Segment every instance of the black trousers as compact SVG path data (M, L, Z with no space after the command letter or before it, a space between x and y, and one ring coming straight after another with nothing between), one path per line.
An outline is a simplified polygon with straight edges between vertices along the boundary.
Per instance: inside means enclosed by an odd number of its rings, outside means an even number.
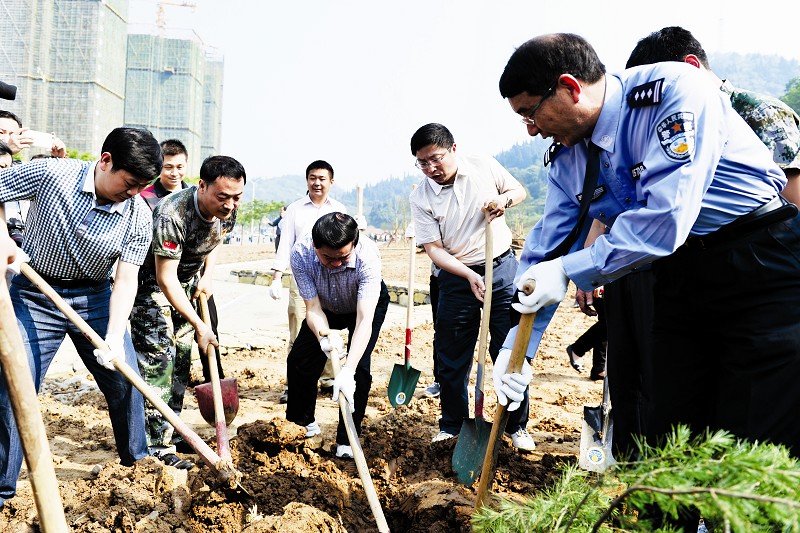
M607 345L607 341L608 335L606 321L605 303L603 297L594 298L593 306L597 312L598 320L591 326L572 344L573 350L576 355L581 356L592 349L592 357L593 361L591 374L594 375L604 372L606 363Z
M218 325L218 315L213 294L207 299L209 317L214 334L219 340ZM201 361L204 379L204 383L209 383L211 380L209 367L207 357L201 354L200 360ZM221 356L216 358L220 380L225 377L221 363ZM199 305L198 307L198 313L199 311Z
M437 317L437 311L439 299L439 294L438 277L431 274L429 284L429 292L432 314L432 318L434 326L434 330L433 351L432 355L433 363L433 376L435 382L439 383L438 362L436 355L436 339L435 328Z
M327 357L320 347L319 341L304 319L287 359L287 377L288 397L286 413L287 420L303 426L310 424L315 418L315 410L317 394L317 383L327 361ZM354 406L353 419L358 433L360 434L372 381L370 369L371 361L371 353L374 348L388 309L389 299L388 290L385 284L381 281L381 292L373 319L371 336L365 352L360 360L355 373L356 389L354 395ZM324 311L331 329L348 329L348 349L356 323L357 313L337 314ZM340 412L336 440L337 444L349 444L343 420Z
M605 312L608 336L607 370L614 428L612 446L616 458L632 457L636 451L634 436L645 436L648 432L648 424L652 416L653 402L653 331L654 297L653 293L654 277L650 268L629 273L619 280L605 286Z
M725 429L742 438L786 444L796 457L800 452L800 424L796 415L800 410L800 248L800 215L704 248L683 247L670 256L653 263L654 284L653 363L654 401L653 433L657 436L665 434L674 423L687 423L697 432L707 427Z

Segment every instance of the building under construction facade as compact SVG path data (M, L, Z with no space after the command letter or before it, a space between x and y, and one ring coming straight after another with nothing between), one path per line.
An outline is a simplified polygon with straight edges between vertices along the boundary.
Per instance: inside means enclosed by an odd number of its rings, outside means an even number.
M125 111L125 125L148 128L159 141L175 138L183 142L189 151L189 173L196 176L199 172L203 134L203 121L205 66L206 61L204 48L199 39L178 39L146 34L130 34L128 38L128 46Z
M0 101L0 108L12 111L20 117L24 126L37 130L55 132L69 148L98 155L104 139L112 129L123 124L125 92L128 0L0 0L0 80L18 86L16 101Z

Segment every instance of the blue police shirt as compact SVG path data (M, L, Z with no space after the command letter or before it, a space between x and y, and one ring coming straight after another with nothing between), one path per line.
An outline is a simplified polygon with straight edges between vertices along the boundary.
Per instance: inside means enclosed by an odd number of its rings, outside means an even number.
M587 291L620 278L635 268L671 254L691 235L707 234L773 199L786 184L785 175L773 161L769 150L731 106L729 99L709 82L705 73L684 63L670 62L629 69L620 74L606 76L606 90L603 107L590 140L601 148L600 174L582 235L563 260L566 273L578 287ZM556 154L549 173L544 215L528 235L519 263L517 278L563 240L576 223L588 152L587 143L579 143ZM558 305L553 305L538 312L527 356L533 357L543 332ZM583 245L592 217L610 226L610 231L585 250ZM514 344L515 328L503 344L509 348Z

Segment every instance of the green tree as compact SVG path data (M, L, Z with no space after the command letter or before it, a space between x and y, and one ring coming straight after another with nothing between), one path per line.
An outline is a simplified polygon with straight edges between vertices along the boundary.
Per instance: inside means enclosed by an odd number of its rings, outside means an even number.
M784 102L797 112L800 115L800 76L791 80L787 85L786 90L786 94L780 98Z
M241 224L248 232L251 227L261 229L261 222L264 217L271 218L277 215L284 202L276 201L266 201L255 199L256 200L241 204L238 210L237 217L237 223Z
M67 148L67 154L68 158L81 160L84 161L93 161L98 158L92 154L88 152L80 152L76 149L71 148Z

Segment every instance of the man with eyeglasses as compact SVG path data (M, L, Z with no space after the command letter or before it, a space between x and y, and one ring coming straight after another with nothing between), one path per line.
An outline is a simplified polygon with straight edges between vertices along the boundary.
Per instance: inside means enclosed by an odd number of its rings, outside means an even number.
M486 156L458 156L452 133L444 125L433 123L419 128L410 139L411 152L416 158L416 165L426 176L410 196L417 242L422 244L432 261L441 271L438 276L439 298L436 321L434 349L438 367L442 415L439 421L439 432L432 440L436 442L455 437L459 433L464 418L469 417L467 384L479 331L483 299L486 289L483 278L486 261L493 261L492 306L490 317L491 340L489 351L493 361L510 327L510 307L513 294L513 278L517 265L515 254L511 248L512 234L502 216L508 208L521 202L527 196L524 187L493 158ZM507 429L514 446L521 451L533 451L535 444L527 431L528 403L526 395L521 407L509 420ZM492 257L485 257L486 222L483 213L494 205L489 212L494 240Z
M655 315L653 321L653 417L647 439L654 443L679 423L688 424L695 433L707 428L728 430L741 438L786 444L794 454L800 453L800 429L794 415L800 400L800 310L800 222L796 207L778 196L787 180L767 149L731 106L728 96L714 87L700 70L681 62L656 63L609 76L590 44L575 34L551 34L530 39L511 56L500 80L500 91L516 113L533 120L528 134L552 138L564 146L552 163L544 215L528 236L517 273L518 286L526 279L536 279L536 289L530 296L520 295L516 309L523 313L537 312L535 332L527 352L532 358L542 333L571 280L584 292L613 281L652 262ZM582 247L592 218L610 227L588 247ZM511 398L525 389L506 373L506 385ZM504 346L510 348L516 331L512 330ZM556 79L555 89L544 98Z

